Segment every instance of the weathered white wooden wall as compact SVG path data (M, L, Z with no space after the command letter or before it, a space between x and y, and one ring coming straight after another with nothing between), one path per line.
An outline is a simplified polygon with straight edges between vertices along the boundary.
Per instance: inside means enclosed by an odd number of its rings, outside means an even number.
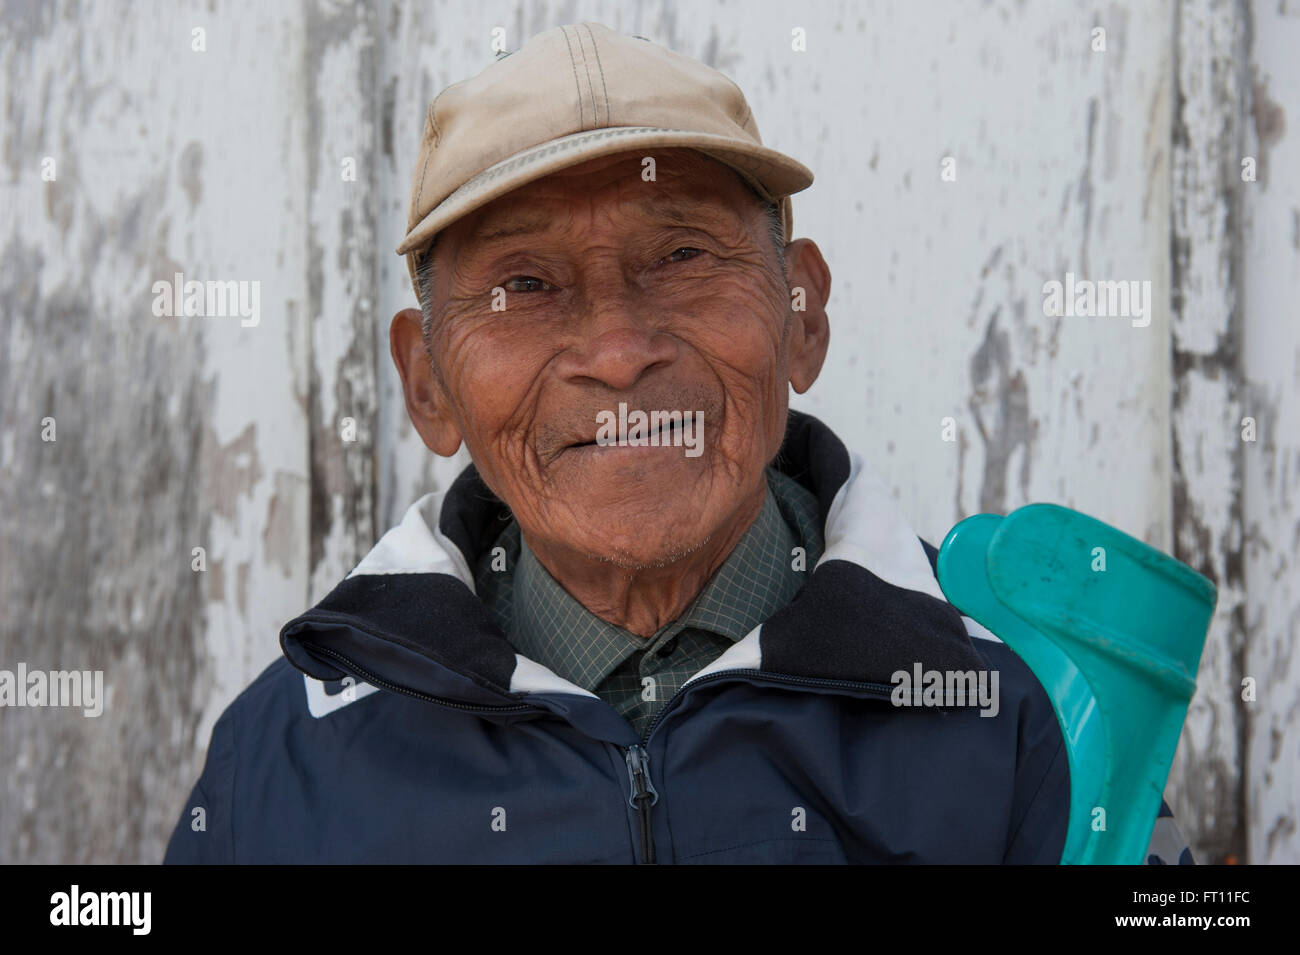
M1300 634L1300 55L1300 2L1260 3L1246 9L1246 59L1239 61L1247 112L1241 120L1245 154L1258 159L1259 177L1256 183L1232 182L1241 193L1238 208L1242 229L1238 237L1241 391L1236 407L1259 422L1259 441L1240 444L1241 539L1239 543L1242 589L1240 671L1259 685L1256 702L1241 704L1241 756L1238 786L1246 829L1244 848L1250 861L1300 862L1300 653L1296 652Z
M831 359L813 392L793 402L827 421L883 473L920 532L936 543L960 517L1046 499L1082 509L1181 557L1218 581L1222 599L1168 793L1202 860L1299 861L1300 665L1292 654L1300 618L1300 325L1295 304L1300 288L1300 12L1287 3L827 3L258 3L217 2L130 9L113 4L10 4L0 34L4 218L0 223L0 666L103 668L113 695L98 720L52 710L0 710L0 860L156 861L196 774L212 723L236 693L278 654L278 626L328 590L416 495L450 480L466 459L432 460L407 422L387 348L387 320L413 301L397 246L426 106L436 91L487 66L493 27L504 27L509 47L554 24L591 18L664 43L727 72L746 90L766 141L809 164L818 181L795 199L795 232L817 240L833 271ZM1119 319L1044 317L1041 285L1070 271L1083 278L1151 280L1156 304L1148 328ZM152 316L150 285L179 271L190 277L261 281L261 322ZM1240 181L1240 158L1258 157L1258 181ZM1245 415L1258 419L1259 441L1240 440ZM57 441L39 440L44 416L57 418ZM807 52L791 50L793 28L806 30ZM1256 700L1241 700L1241 679L1255 677ZM196 546L206 548L207 571L190 569ZM56 181L41 180L45 156L56 159ZM943 158L955 159L956 181L940 179Z
M300 7L288 5L7 4L0 45L0 98L4 113L0 288L4 324L0 380L0 667L103 669L108 703L98 719L61 709L0 710L0 861L148 861L157 860L202 761L208 731L222 707L274 656L277 623L307 596L311 534L309 450L313 323L308 312L308 172L315 156L301 99L308 40ZM155 318L152 285L179 272L191 279L260 280L260 323L245 328L240 318ZM55 418L55 442L41 441L41 419ZM205 29L206 53L192 51L193 28ZM206 572L192 571L195 547L205 548ZM54 181L42 180L43 158L54 160Z

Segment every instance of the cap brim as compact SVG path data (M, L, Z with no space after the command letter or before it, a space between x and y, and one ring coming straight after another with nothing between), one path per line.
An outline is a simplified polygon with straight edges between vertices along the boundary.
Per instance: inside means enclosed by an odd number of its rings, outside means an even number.
M411 229L396 251L403 256L420 249L441 229L478 208L528 182L591 159L628 150L655 147L682 147L695 149L735 169L766 198L776 201L807 188L813 181L813 173L801 163L777 151L743 140L707 133L652 127L605 127L568 135L520 152L484 170L454 191ZM414 262L407 260L414 280Z

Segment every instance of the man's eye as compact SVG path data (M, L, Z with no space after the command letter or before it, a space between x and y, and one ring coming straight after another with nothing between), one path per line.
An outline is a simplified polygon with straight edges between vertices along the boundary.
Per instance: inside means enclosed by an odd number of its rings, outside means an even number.
M507 281L503 287L509 292L530 292L547 290L554 288L543 280L530 276L515 276Z
M661 262L676 261L683 261L701 254L701 250L690 247L682 247L677 249L664 258ZM689 253L683 258L678 256L682 253Z

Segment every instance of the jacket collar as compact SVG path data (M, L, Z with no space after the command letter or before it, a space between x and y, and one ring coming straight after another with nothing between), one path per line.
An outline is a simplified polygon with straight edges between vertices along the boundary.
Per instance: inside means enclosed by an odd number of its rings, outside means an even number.
M447 490L420 498L343 581L313 608L286 624L280 635L282 650L296 667L317 680L337 680L350 673L379 686L508 715L537 702L555 710L557 696L596 697L514 651L474 591L474 560L497 536L502 505L470 465ZM881 479L819 420L791 410L785 443L773 466L809 487L819 502L827 548L800 594L693 679L731 668L854 683L889 684L892 672L914 668L980 670L986 666L972 645L961 615L944 598L933 573L932 552L911 530Z

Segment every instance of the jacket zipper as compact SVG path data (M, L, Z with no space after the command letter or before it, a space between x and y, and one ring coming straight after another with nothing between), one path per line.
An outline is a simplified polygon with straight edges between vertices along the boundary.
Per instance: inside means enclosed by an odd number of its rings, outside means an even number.
M626 748L625 755L630 784L629 803L637 812L642 864L657 864L651 815L651 808L658 802L658 794L653 785L649 770L649 755L644 745L660 722L685 693L679 692L652 720L640 742ZM369 684L407 696L455 709L472 712L518 712L537 708L528 704L498 705L480 705L463 703L414 691L379 678L344 655L325 647L303 644L310 652L322 654L336 661ZM755 676L770 682L799 686L819 686L846 689L869 689L873 698L889 699L894 688L883 684L789 676L751 669L735 669L718 672L695 682L692 686L701 685L741 676Z
M634 744L626 749L626 760L630 783L629 804L637 811L641 848L641 863L656 864L651 819L651 807L659 800L650 778L648 752L639 744ZM414 691L379 678L337 651L311 644L308 649L313 653L319 653L332 659L368 683L404 695L440 705L471 712L511 712L536 709L528 704L504 705L479 705L467 704Z
M649 756L645 745L656 727L684 694L680 691L653 719L639 742L626 748L625 754L630 784L629 804L637 811L640 839L642 864L656 864L651 808L658 800L658 794L653 786L649 770ZM783 685L830 687L840 689L869 690L871 698L890 700L894 687L883 684L789 676L751 669L736 669L717 672L696 682L692 686L743 676L752 676Z
M637 812L640 832L641 860L643 864L656 864L651 815L651 808L658 800L658 795L652 784L649 771L649 755L641 744L634 744L626 750L626 760L631 788L628 802Z

